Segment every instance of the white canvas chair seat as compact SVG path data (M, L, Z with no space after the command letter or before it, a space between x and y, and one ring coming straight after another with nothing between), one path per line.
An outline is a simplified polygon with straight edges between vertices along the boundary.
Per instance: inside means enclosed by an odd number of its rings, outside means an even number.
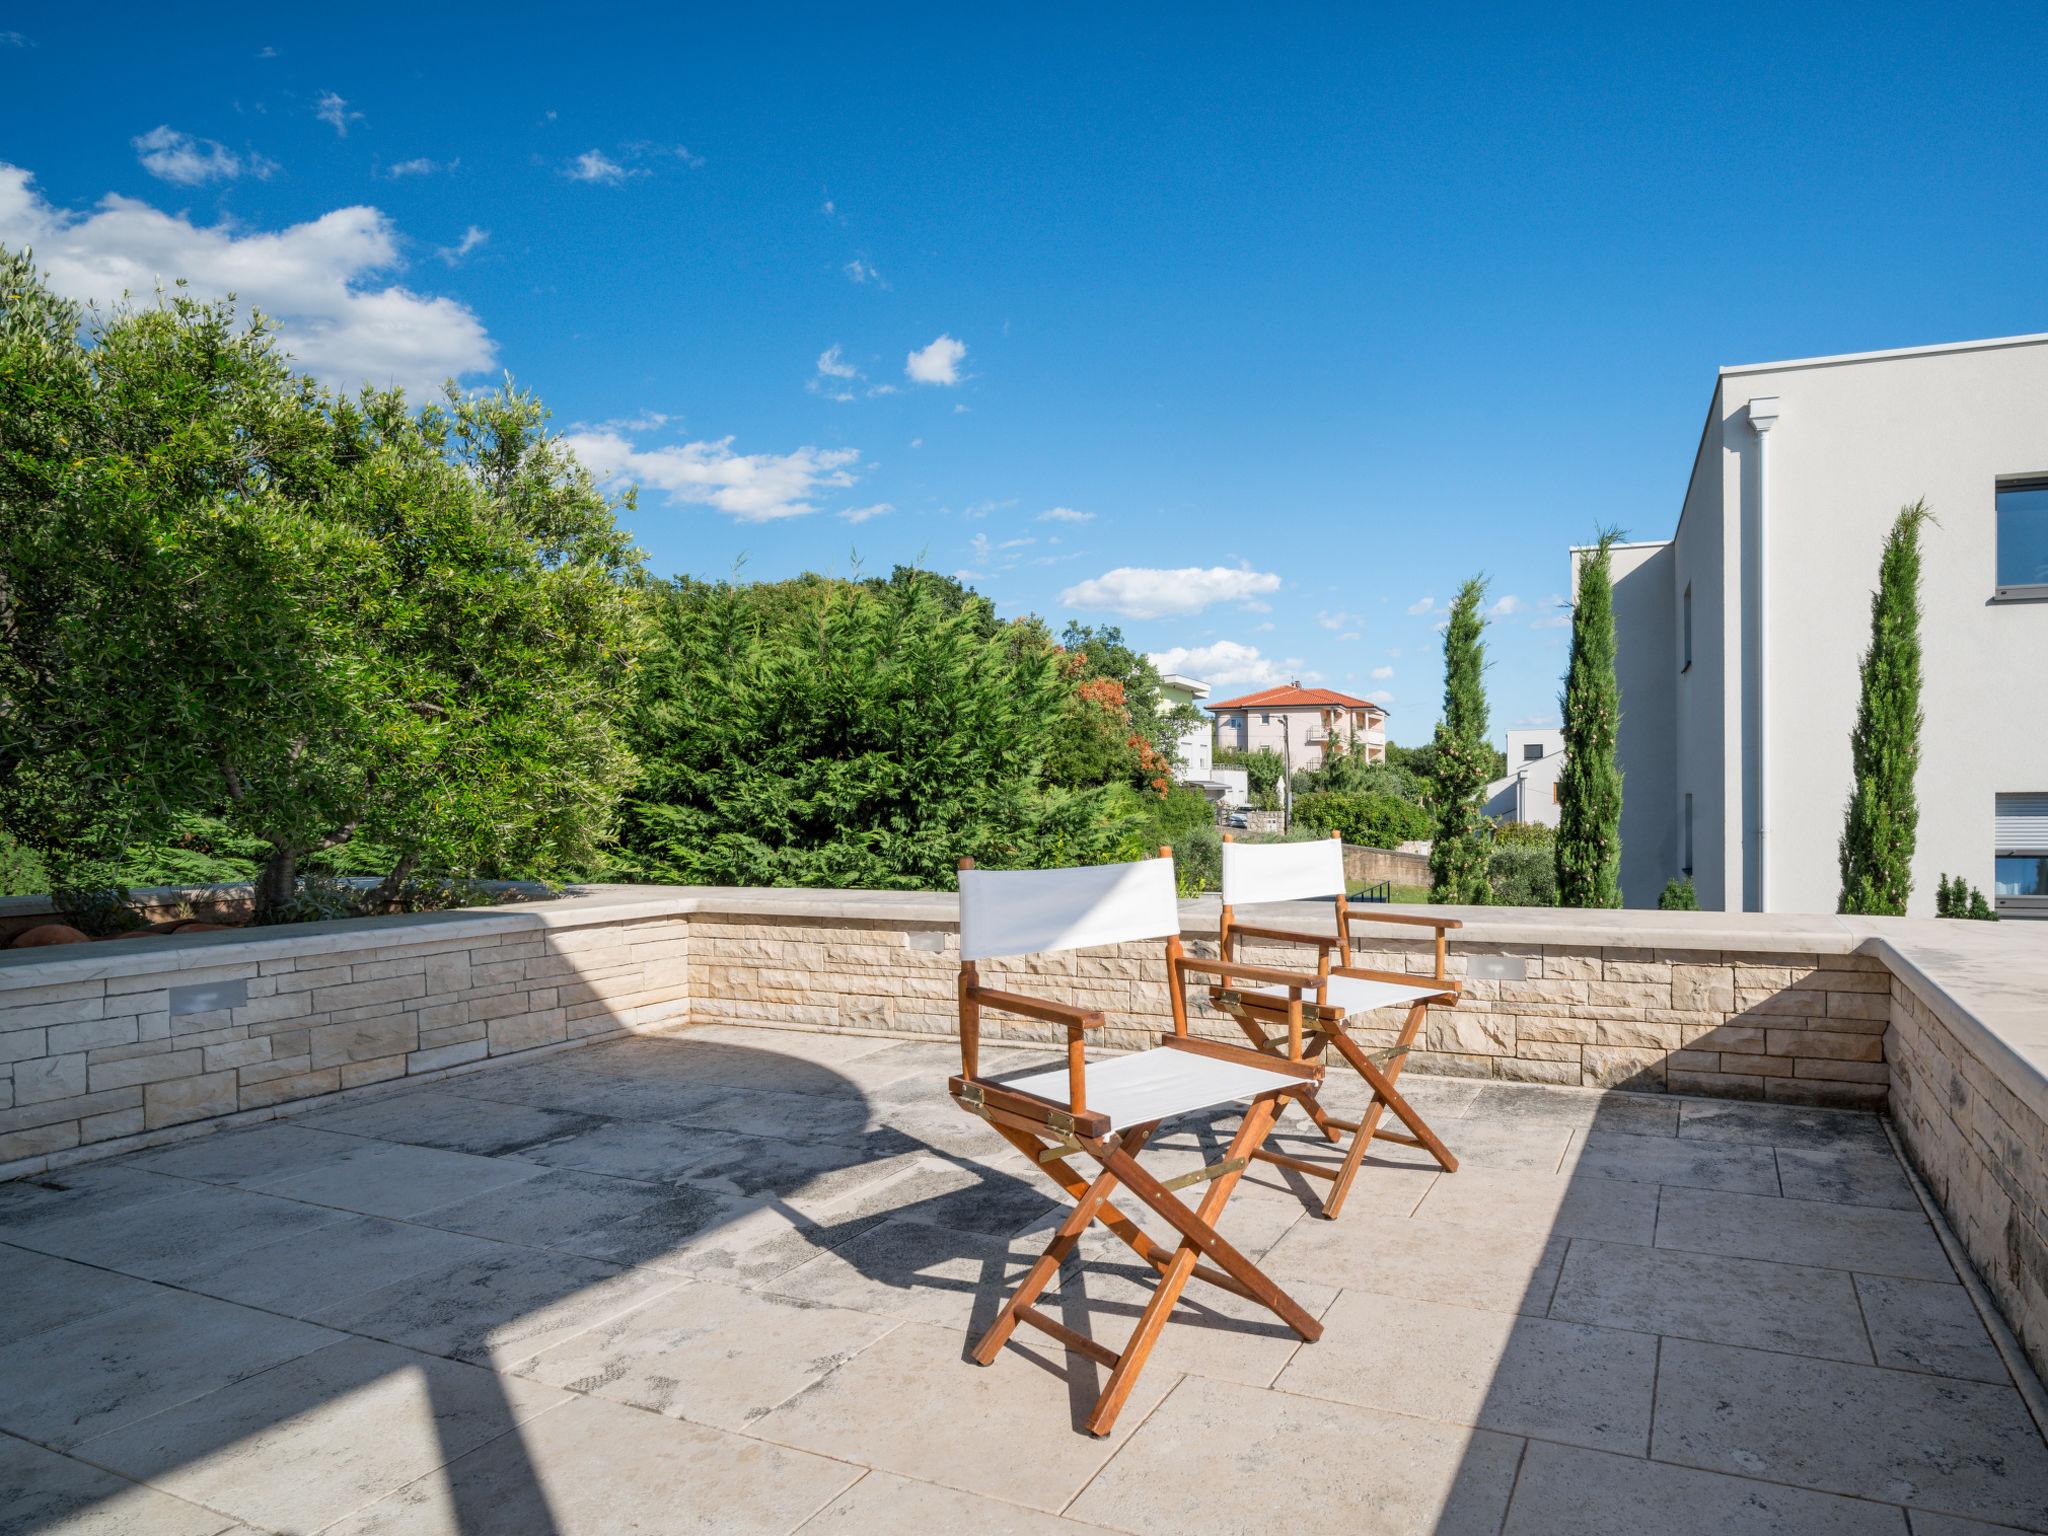
M1119 1131L1195 1111L1250 1100L1258 1095L1299 1088L1301 1077L1238 1061L1225 1060L1169 1047L1160 1047L1090 1064L1087 1071L1088 1108L1108 1116L1113 1130ZM1001 1086L1063 1103L1068 1099L1068 1073L1064 1067L1004 1080Z
M1343 1009L1349 1019L1378 1009L1443 997L1446 989L1443 985L1406 985L1364 978L1330 975L1320 1000L1330 1006ZM1240 987L1235 989L1243 996L1284 1010L1288 1000L1285 991L1278 989Z

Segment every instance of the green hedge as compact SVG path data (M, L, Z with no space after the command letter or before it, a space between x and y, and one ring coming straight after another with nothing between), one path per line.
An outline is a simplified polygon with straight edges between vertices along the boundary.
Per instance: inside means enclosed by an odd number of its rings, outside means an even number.
M1333 831L1340 833L1345 842L1358 846L1392 849L1404 842L1428 837L1431 820L1420 806L1389 794L1318 792L1300 796L1294 803L1293 828L1326 835Z

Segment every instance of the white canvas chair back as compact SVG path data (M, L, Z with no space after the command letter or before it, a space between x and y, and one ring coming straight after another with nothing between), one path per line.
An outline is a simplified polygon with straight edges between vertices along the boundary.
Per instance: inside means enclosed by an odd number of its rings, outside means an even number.
M1133 863L1039 871L986 871L968 868L959 872L961 960L970 961L1164 938L1178 934L1180 927L1173 859L1155 858Z
M1222 902L1234 906L1344 895L1345 879L1341 844L1337 838L1320 838L1312 841L1275 844L1245 844L1226 841L1222 848Z

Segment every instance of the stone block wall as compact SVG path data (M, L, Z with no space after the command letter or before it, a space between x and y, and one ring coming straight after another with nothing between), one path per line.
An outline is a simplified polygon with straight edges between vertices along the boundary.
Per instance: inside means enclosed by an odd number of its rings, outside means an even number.
M1453 942L1450 969L1468 982L1459 1008L1431 1010L1411 1071L1544 1083L1697 1093L1793 1103L1877 1108L1885 1097L1884 1033L1890 1006L1888 972L1859 956ZM956 1029L957 936L942 925L700 914L692 927L698 981L691 1012L694 1019L953 1036ZM1109 1016L1101 1044L1126 1047L1147 1044L1171 1024L1159 943L983 964L983 980L1102 1009ZM1427 971L1428 941L1363 939L1356 963L1386 970ZM1065 1038L1056 1027L989 1013L984 1038L1042 1042ZM1199 988L1190 988L1196 1032L1221 1039L1241 1040L1233 1021L1207 1008ZM1313 950L1268 945L1240 952L1246 961L1287 967L1313 963ZM1388 1028L1355 1032L1368 1044L1392 1043L1396 1024ZM1214 944L1195 941L1190 952L1214 954Z
M473 924L464 936L434 938L434 928L412 925L242 941L221 948L219 964L177 965L198 955L167 952L161 967L130 947L149 940L51 950L50 974L79 970L112 972L36 985L27 971L11 972L0 1002L0 1178L39 1170L90 1149L225 1116L261 1116L291 1102L603 1034L684 1022L690 1004L688 919L677 915L579 928Z
M2007 1086L2008 1077L1990 1067L1976 1048L1901 978L1892 983L1887 1044L1891 1074L1890 1115L1910 1157L2036 1369L2048 1370L2048 1140L2043 1116Z

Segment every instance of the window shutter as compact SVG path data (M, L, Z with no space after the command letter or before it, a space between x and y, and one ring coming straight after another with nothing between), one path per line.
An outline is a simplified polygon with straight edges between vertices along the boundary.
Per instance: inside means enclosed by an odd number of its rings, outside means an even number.
M2001 793L1996 796L1994 838L1996 851L2000 853L2048 853L2048 792L2030 793Z

